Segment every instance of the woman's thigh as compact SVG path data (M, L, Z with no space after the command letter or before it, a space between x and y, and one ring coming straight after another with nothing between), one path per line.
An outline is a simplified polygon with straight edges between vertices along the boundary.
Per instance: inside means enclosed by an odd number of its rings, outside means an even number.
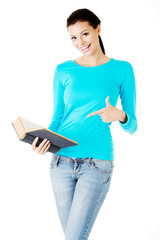
M83 240L81 239L87 240L100 209L109 190L110 185L114 166L113 162L104 160L100 161L97 159L91 159L91 162L82 164L81 169L79 176L78 182L77 182L71 207L66 228L65 235L65 240Z
M58 159L56 155L53 155L50 165L50 175L52 186L53 191L57 209L61 224L64 233L66 228L66 227L68 220L68 219L73 198L77 180L73 178L72 179L71 167L69 162L63 162ZM62 164L63 166L60 165Z

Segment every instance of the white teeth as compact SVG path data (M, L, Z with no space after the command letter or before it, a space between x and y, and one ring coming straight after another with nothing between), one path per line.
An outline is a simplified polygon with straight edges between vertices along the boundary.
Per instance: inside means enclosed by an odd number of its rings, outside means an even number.
M80 49L85 49L90 45L86 46Z

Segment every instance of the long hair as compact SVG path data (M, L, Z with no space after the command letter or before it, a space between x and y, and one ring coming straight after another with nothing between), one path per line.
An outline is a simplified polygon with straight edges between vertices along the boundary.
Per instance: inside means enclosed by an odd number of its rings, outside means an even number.
M70 25L74 24L79 21L83 22L86 21L88 22L90 26L91 26L95 29L97 28L98 24L101 24L101 21L93 12L86 8L80 8L82 9L78 9L71 13L69 17L67 18L67 22L66 27L70 26ZM102 40L100 35L98 36L99 38L99 43L102 51L105 55L105 51Z

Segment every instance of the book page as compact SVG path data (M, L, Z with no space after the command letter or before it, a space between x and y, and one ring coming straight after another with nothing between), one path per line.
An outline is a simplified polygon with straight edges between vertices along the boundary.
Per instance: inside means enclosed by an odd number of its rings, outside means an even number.
M28 130L34 128L43 128L45 127L36 124L24 118L20 117L21 120L24 126L25 130Z

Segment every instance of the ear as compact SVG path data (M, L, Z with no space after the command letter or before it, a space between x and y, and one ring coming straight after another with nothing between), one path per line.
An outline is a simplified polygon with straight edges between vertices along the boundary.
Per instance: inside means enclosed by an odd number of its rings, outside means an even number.
M97 31L98 35L100 35L101 29L101 27L99 23L97 26Z

